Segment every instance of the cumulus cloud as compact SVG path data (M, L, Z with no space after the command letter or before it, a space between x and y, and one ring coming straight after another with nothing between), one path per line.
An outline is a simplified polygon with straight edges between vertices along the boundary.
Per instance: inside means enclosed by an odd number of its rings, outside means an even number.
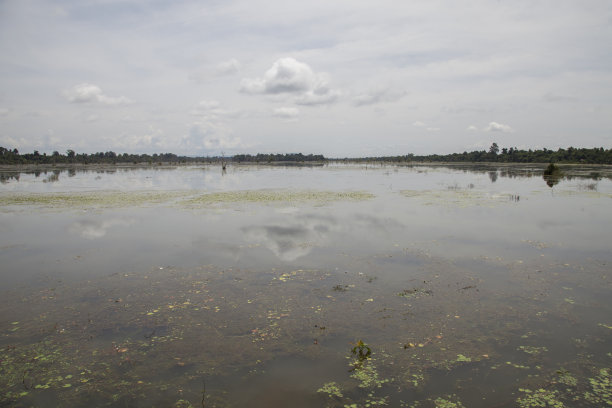
M513 132L513 130L510 126L506 124L502 124L495 122L490 122L488 126L484 128L484 131L491 132L503 132L508 133Z
M380 89L378 90L371 91L357 95L353 100L353 105L358 107L361 106L369 105L387 102L395 102L399 100L408 93L404 91L396 91L388 89Z
M471 131L478 131L478 128L476 126L472 125L468 126L466 130Z
M233 58L229 60L222 62L218 64L215 71L217 75L229 75L237 73L240 69L241 65L237 59Z
M331 88L329 84L329 80L326 74L314 72L311 67L304 63L298 61L293 58L281 58L274 63L270 69L266 71L263 77L251 79L247 78L243 79L241 83L240 91L249 94L262 94L275 95L282 94L295 96L295 103L302 105L314 105L332 103L338 98L339 92Z
M118 105L132 103L126 96L113 97L106 95L102 92L101 88L93 84L84 83L75 86L70 90L66 91L65 95L71 103L98 103L106 105Z
M297 108L289 107L281 107L273 110L273 114L274 116L286 119L293 119L297 118L299 114L299 110Z

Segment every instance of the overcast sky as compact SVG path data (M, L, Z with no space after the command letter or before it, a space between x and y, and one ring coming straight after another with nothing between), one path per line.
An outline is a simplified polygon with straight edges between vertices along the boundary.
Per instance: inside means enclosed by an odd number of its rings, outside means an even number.
M157 1L81 0L0 0L0 146L27 152L67 151L164 152L192 155L283 152L321 153L329 157L446 153L486 149L494 141L504 148L612 147L612 0L543 1L327 0L292 1L254 0Z

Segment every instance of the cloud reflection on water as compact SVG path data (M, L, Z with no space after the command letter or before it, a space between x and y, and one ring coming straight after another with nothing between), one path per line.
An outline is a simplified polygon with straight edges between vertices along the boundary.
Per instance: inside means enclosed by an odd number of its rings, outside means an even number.
M134 220L130 219L116 218L102 221L100 220L79 220L70 225L68 229L70 233L78 235L84 238L92 240L104 237L107 233L109 229L118 226L128 226L133 224Z
M329 235L333 230L337 229L338 223L337 219L333 216L312 214L307 214L292 217L290 222L283 224L279 222L267 225L242 227L242 231L246 234L247 239L254 242L262 244L276 255L280 259L287 262L290 262L307 255L311 252L314 247L324 245L329 240Z

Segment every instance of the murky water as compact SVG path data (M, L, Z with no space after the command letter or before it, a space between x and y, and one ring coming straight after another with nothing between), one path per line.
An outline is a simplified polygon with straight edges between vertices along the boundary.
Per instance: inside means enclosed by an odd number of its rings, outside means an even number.
M612 227L610 169L566 168L567 177L547 184L539 167L332 166L316 167L230 167L225 174L217 167L165 167L1 173L0 191L0 260L2 280L0 306L1 406L266 407L469 407L612 406Z

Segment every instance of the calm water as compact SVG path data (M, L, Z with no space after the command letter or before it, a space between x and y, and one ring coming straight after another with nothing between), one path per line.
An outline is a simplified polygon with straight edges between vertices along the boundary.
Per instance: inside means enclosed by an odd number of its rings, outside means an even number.
M556 406L583 407L612 405L612 247L612 182L605 169L566 169L566 177L549 187L539 167L416 167L334 165L321 167L230 167L225 174L217 167L168 167L0 173L0 272L2 279L0 303L0 406L223 407L516 407Z

